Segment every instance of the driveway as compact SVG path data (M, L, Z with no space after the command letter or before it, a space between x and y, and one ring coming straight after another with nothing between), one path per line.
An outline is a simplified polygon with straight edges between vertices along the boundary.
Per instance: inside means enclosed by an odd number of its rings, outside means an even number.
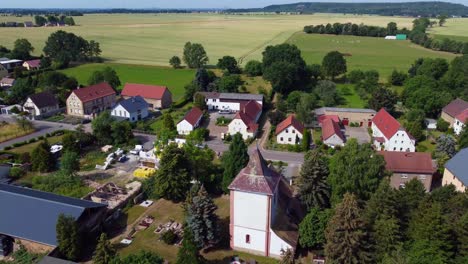
M217 112L210 112L210 117L208 121L207 127L210 131L210 138L215 139L221 139L221 133L226 134L228 130L227 124L226 126L217 126L216 123L217 118L222 117L226 117L224 118L230 119L234 118L235 114L220 114Z
M346 126L345 129L345 136L347 140L348 140L352 138L358 139L357 140L359 144L369 143L371 142L371 138L367 130L367 127L352 127Z

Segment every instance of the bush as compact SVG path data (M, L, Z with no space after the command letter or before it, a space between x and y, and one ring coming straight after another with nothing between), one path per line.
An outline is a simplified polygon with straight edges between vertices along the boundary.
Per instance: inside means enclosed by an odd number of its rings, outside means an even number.
M40 136L39 135L38 140L42 140L46 138L44 136Z
M33 138L29 140L28 143L31 144L29 143L34 143L38 140L35 138Z
M13 148L11 146L8 146L4 147L4 150L10 150Z
M219 126L226 126L233 120L231 119L227 118L223 116L221 116L216 119L216 125Z
M450 124L441 118L440 117L437 121L436 127L437 125L437 130L438 130L442 132L447 132L449 128L449 126Z
M21 178L23 175L24 177L25 172L24 170L18 167L12 167L9 174L10 178L15 179L15 180Z
M47 138L51 137L51 134L50 133L46 133L45 137Z
M161 236L161 240L165 243L169 245L170 245L174 244L177 238L177 236L172 229L167 230L169 231L164 232Z

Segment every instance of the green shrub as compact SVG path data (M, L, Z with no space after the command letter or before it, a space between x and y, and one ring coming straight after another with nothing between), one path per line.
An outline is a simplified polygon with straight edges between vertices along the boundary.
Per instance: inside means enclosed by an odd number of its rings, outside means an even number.
M34 143L38 140L36 138L32 138L28 141L29 145L30 143Z
M38 140L42 140L46 138L44 136L40 136L39 135Z
M15 180L21 178L23 175L24 177L25 172L24 170L18 167L12 167L9 174L10 178L15 179Z
M437 121L436 127L437 125L437 130L438 130L442 132L447 132L449 128L450 124L441 118L440 117Z
M51 137L51 134L50 133L46 133L45 137L47 138Z
M174 244L177 238L177 236L171 228L170 230L169 230L165 232L161 235L161 240L165 243L169 245L170 245Z
M11 146L8 146L4 147L4 150L10 150L13 148Z

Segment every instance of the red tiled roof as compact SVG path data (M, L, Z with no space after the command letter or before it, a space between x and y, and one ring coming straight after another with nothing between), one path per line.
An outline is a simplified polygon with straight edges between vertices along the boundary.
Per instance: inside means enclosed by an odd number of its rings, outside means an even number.
M338 123L337 123L331 119L325 119L322 126L322 140L326 140L332 136L336 134L339 137L344 141L345 141L345 138L341 131L340 127L339 127Z
M390 139L401 127L400 123L394 118L383 108L373 117L372 121L377 127L384 135L387 139Z
M273 195L276 191L279 183L281 179L281 175L268 167L266 162L257 148L250 156L250 160L246 167L242 169L233 181L229 186L229 190L257 193L268 195Z
M321 115L317 117L318 122L321 124L323 124L323 122L327 119L332 119L334 122L339 123L340 123L340 120L338 115Z
M433 174L436 170L433 165L432 158L430 153L416 152L402 152L384 151L380 151L379 154L384 156L386 163L386 170L396 173L412 173Z
M247 131L250 132L254 133L258 128L258 124L255 123L253 119L248 116L248 115L241 111L242 112L238 112L235 116L234 119L241 119L243 123L247 126Z
M112 87L106 82L105 82L89 86L84 88L80 88L72 91L80 100L80 101L85 102L91 101L96 99L114 94L115 95L116 93Z
M456 116L466 109L468 109L468 102L465 101L461 99L457 98L451 102L441 110L449 115L449 116L454 117Z
M294 115L291 115L289 116L279 124L277 126L276 131L276 135L277 135L290 126L292 126L301 134L303 133L304 127L302 123L298 120L296 119Z
M262 109L262 107L258 102L254 101L250 101L244 105L242 109L242 112L246 114L251 120L255 122L256 121L255 119Z
M203 113L198 107L194 107L185 115L184 120L185 120L191 124L193 126L195 126L198 120L202 117Z
M41 59L40 61L40 59L37 59L33 60L29 60L24 62L26 63L31 67L35 68L39 68L40 66Z
M464 123L468 120L468 108L466 109L457 115L456 118L457 119L460 121Z
M169 91L166 86L155 86L151 85L137 84L127 83L122 91L121 95L124 96L140 96L147 99L152 99L161 100L166 91Z

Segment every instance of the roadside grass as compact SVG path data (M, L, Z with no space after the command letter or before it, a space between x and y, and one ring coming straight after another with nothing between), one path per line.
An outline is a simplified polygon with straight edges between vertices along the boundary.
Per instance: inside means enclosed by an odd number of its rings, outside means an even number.
M367 102L361 99L355 90L354 85L350 84L337 84L337 89L340 95L344 98L345 102L344 104L339 105L339 107L356 108L364 108L367 104Z
M8 140L16 138L30 134L34 132L34 128L25 130L21 129L17 124L13 123L7 123L5 124L0 124L0 142L8 141Z
M10 150L7 151L18 154L21 154L26 152L30 153L44 140L38 140L38 141L24 145L19 147L13 148ZM52 145L58 143L62 141L63 135L58 135L60 136L54 136L47 138L48 141L50 145Z
M348 54L345 58L347 62L348 72L355 69L368 70L377 70L380 74L381 80L386 81L388 77L394 69L406 72L415 60L422 57L443 58L450 60L457 56L450 53L433 51L411 43L410 41L390 41L382 38L336 35L306 34L302 32L298 32L291 37L288 42L296 45L301 49L303 57L308 64L321 64L323 58L329 51L337 51Z
M195 70L189 69L175 69L167 67L161 67L138 65L119 64L109 63L103 63L99 64L93 63L95 64L86 64L66 69L61 71L68 76L76 78L81 85L88 85L88 80L94 71L103 69L103 68L108 66L114 69L117 73L120 79L122 85L117 90L122 90L125 83L137 83L153 85L167 86L171 92L173 97L173 101L175 102L182 98L185 90L185 85L191 82L195 74Z
M107 155L107 154L102 152L99 150L95 150L87 153L84 156L80 161L80 170L83 171L90 171L95 170L95 168L97 164L101 164L101 165L105 162Z

